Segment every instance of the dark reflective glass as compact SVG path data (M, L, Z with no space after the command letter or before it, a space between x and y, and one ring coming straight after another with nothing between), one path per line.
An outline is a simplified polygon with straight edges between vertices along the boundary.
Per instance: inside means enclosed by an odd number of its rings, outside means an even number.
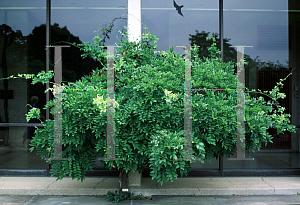
M208 37L215 37L218 42L219 37L218 33L219 27L218 21L219 7L218 1L209 1L201 0L197 1L189 0L182 1L176 0L174 5L173 1L155 0L142 1L142 26L148 27L150 33L159 38L157 45L157 52L162 50L167 51L172 47L174 47L174 52L183 54L184 52L182 45L196 45L200 46L199 51L200 56L208 56L208 52L207 47L211 45L213 41L205 39ZM192 170L201 169L218 169L219 165L218 160L212 158L211 162L207 161L204 163L197 161L192 164ZM184 79L182 82L182 86L184 86ZM180 46L182 47L175 47Z
M300 5L297 0L249 0L245 1L235 0L224 0L224 61L236 61L236 50L230 46L239 45L254 46L245 50L245 60L249 63L245 67L246 76L245 83L247 88L251 89L270 90L279 80L283 78L294 68L293 75L286 80L282 92L286 93L286 98L277 102L286 107L286 112L291 114L291 124L300 125L299 84L300 80L298 39L299 39ZM46 39L46 9L45 1L37 0L22 1L18 0L2 0L0 10L0 52L1 57L0 78L4 78L21 73L36 73L45 69L46 59L45 45ZM193 0L177 1L151 0L142 0L142 25L148 27L150 32L159 38L157 50L167 50L171 47L194 44L200 45L200 56L208 56L207 48L212 43L205 38L211 36L216 38L219 44L219 18L218 1ZM103 32L102 28L109 28L110 31L103 41L103 45L113 45L118 42L118 31L127 25L127 0L91 0L87 1L71 0L60 1L52 0L51 31L51 45L59 44L88 42L93 41L94 36ZM299 168L300 164L299 153L299 130L295 133L288 133L277 135L275 131L270 129L273 141L254 153L246 153L246 158L255 158L250 161L231 161L224 157L224 169L274 169ZM36 105L41 108L45 105L45 86L40 84L32 86L26 79L11 79L0 81L0 122L13 122L26 123L25 115L32 96L36 96L40 99ZM0 128L0 169L44 169L46 165L35 153L28 153L26 145L27 128ZM100 65L93 58L81 59L81 52L75 47L63 48L63 81L76 81ZM193 169L219 169L218 159L203 163L197 162L192 164ZM183 48L177 47L174 52L183 53ZM51 65L54 65L52 49L51 54ZM102 167L97 161L95 168ZM254 93L253 96L260 96Z
M68 1L53 0L51 7L52 14L51 23L51 44L56 45L68 45L68 43L74 43L79 44L85 42L93 42L96 35L102 36L101 46L116 45L122 37L119 33L119 31L125 32L125 26L127 26L127 1L123 0L104 0L100 1L92 0L85 1L75 0L66 0ZM81 55L84 53L76 47L72 46L69 48L62 48L62 77L63 83L69 82L73 82L80 79L83 76L88 75L97 68L102 68L102 65L96 60L89 57L82 59ZM97 160L95 163L94 169L103 169L102 161ZM53 48L50 52L53 53Z
M245 67L245 72L246 76L245 83L247 88L252 89L259 89L263 91L270 90L274 87L279 80L284 78L290 73L292 68L295 68L292 75L284 82L284 86L280 91L286 94L286 98L278 100L278 103L286 108L285 112L291 114L291 123L296 125L299 124L299 104L298 91L294 89L299 83L299 69L297 65L298 60L295 55L297 51L295 48L299 34L293 30L298 27L296 21L299 21L299 7L296 6L296 1L269 0L263 1L245 1L229 0L224 2L224 38L228 39L228 45L239 45L254 46L245 49L245 59L248 63ZM299 155L299 130L295 133L291 133L277 134L275 129L269 129L269 133L273 136L272 142L262 146L261 150L254 153L246 153L246 158L254 158L254 160L247 160L231 161L224 157L224 169L275 169L300 168ZM252 96L263 96L267 102L272 99L258 94L252 93Z
M142 1L142 26L145 26L149 28L150 33L155 35L159 38L157 46L157 50L169 50L170 47L175 47L175 52L179 53L183 53L183 48L177 48L174 46L190 45L188 44L195 43L201 46L208 46L205 37L210 36L218 37L219 24L218 23L218 1L209 1L201 0L195 1L191 0L181 1L179 0L175 1L176 7L172 1L154 0L148 0L146 1ZM182 7L178 10L175 10L177 6Z
M1 1L0 16L0 51L1 55L0 72L0 78L6 78L10 76L17 76L18 74L37 73L42 70L45 70L45 32L35 34L35 30L40 27L45 27L46 15L45 1L37 0L23 1L19 0L9 1ZM0 121L4 123L26 123L25 115L28 110L27 104L34 104L41 108L45 103L44 85L31 85L31 80L21 79L9 79L0 81ZM28 153L28 145L32 136L33 128L28 129L24 127L0 128L0 169L46 169L46 163L37 156L36 152ZM39 53L35 52L38 47L42 47L43 51ZM32 96L36 96L37 101L30 100ZM45 115L43 109L41 114Z
M51 44L55 45L60 44L75 43L79 44L83 42L93 42L96 35L102 35L102 45L115 45L118 41L118 37L121 37L118 32L120 30L124 31L124 26L127 26L127 1L122 0L114 1L105 0L101 1L90 0L88 1L76 1L70 0L64 1L54 0L52 1L51 36ZM70 48L64 48L62 52L63 71L63 81L72 82L81 78L82 76L87 75L94 70L101 67L101 64L95 60L91 58L82 59L81 57L82 51L73 46ZM105 28L108 32L107 33L103 32Z

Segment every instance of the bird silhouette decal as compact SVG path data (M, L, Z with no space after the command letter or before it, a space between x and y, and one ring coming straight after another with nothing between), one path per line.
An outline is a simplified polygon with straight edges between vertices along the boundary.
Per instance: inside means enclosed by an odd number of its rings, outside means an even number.
M184 17L181 11L181 7L182 9L183 5L180 6L176 4L175 0L173 0L174 6L178 12L178 14L179 14Z

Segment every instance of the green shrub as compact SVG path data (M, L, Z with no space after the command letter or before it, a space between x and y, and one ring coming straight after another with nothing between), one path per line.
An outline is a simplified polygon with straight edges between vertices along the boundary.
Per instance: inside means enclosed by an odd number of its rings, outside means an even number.
M217 158L221 155L229 157L236 149L237 94L235 90L219 91L192 91L192 109L193 123L192 128L193 160L176 160L184 157L184 83L185 57L174 53L172 48L168 51L156 51L157 38L146 31L142 36L142 41L138 43L125 40L118 43L119 47L114 58L115 80L115 150L116 156L124 160L104 160L105 166L110 169L143 171L144 167L150 168L151 177L159 182L170 181L179 176L187 175L190 169L190 163L197 158L202 162L207 159ZM64 91L62 95L62 150L63 158L70 158L70 161L54 161L48 160L52 165L51 174L60 179L67 175L83 181L86 170L92 170L96 159L106 157L106 102L107 75L98 76L107 69L105 62L106 53L104 48L98 46L102 36L95 36L95 43L87 43L75 45L87 53L82 57L90 56L103 62L103 69L93 71L93 76L84 76L81 80L63 85ZM260 148L262 143L271 142L272 136L266 131L270 127L275 127L279 132L290 131L295 131L294 126L289 125L289 115L284 113L280 105L276 105L277 111L261 98L252 98L247 90L245 97L246 101L245 110L246 151L253 151ZM234 89L238 86L233 62L225 63L221 62L215 43L209 48L210 56L200 59L197 55L198 51L196 47L192 49L192 80L193 88L223 88ZM54 120L48 120L43 123L43 128L37 129L35 138L31 141L32 150L36 150L43 159L54 156ZM271 96L274 101L280 97L284 97L279 91L281 81L273 90L264 94ZM34 82L43 81L51 78L44 73L34 78ZM47 106L54 115L54 102L50 101Z

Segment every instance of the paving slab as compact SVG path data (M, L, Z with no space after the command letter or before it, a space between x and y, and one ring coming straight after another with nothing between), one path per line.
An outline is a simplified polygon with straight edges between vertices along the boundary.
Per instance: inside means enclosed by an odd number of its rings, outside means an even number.
M1 195L5 194L22 195L34 195L38 194L42 191L47 189L47 188L50 184L55 183L56 179L51 177L0 177L0 193Z
M274 194L281 195L297 194L298 191L300 194L300 177L264 177L263 180L272 187L274 188Z
M60 180L56 180L56 178L50 177L0 177L0 195L7 195L11 194L16 195L101 195L105 194L110 191L118 190L118 178L105 178L101 178L95 177L87 178L83 181L72 180L72 179L67 177Z
M142 178L142 186L130 186L128 191L146 196L163 195L191 195L195 196L208 195L271 195L275 194L280 195L295 195L298 191L300 194L300 177L216 177L184 177L173 180L172 182L165 182L162 186L154 180L150 178ZM113 192L119 189L119 179L116 177L88 177L82 182L67 177L61 180L56 181L56 178L52 177L0 177L0 195L61 195L105 195L109 191Z
M290 196L282 195L273 195L269 196L153 196L151 200L131 200L121 201L117 204L124 205L181 205L185 204L192 205L235 205L269 205L296 204L300 205L300 195L288 195ZM111 201L106 202L105 197L101 196L22 196L2 195L0 198L0 204L3 205L62 205L66 204L71 205L91 205L95 204L100 205L111 205L116 204Z
M274 188L268 184L263 181L261 177L228 177L224 178L218 177L212 177L208 178L207 177L203 178L179 178L170 182L165 182L162 187L161 184L146 178L142 178L142 186L138 187L130 187L130 190L136 193L141 193L146 196L157 195L233 195L231 194L240 195L270 195L274 194Z
M119 183L119 179L117 178L87 178L83 181L72 180L71 178L64 178L64 179L57 181L49 186L47 190L47 195L52 194L57 195L57 191L58 192L62 193L58 195L60 195L64 194L65 195L100 195L107 194L108 191L113 191L117 189L118 191Z

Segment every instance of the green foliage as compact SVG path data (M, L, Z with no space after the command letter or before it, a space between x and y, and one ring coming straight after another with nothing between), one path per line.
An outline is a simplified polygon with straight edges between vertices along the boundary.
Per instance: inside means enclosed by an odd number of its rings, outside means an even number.
M181 133L174 132L171 130L160 130L155 134L151 136L151 141L148 147L148 155L150 158L149 162L149 166L152 170L150 174L152 177L152 179L156 179L162 185L164 181L172 181L178 177L178 172L182 176L187 176L190 169L190 163L196 159L184 160L179 160L178 158L184 159L184 146L183 148L184 142L183 131L179 132ZM205 158L205 154L204 144L194 136L192 141L194 145L193 156L195 156L203 162Z
M120 194L116 193L118 192L116 190L115 193L108 191L106 198L106 200L105 202L109 201L113 201L114 203L118 203L119 201L128 200L151 200L151 197L146 197L141 194L135 196L135 194L131 192L124 192Z
M233 62L223 63L219 57L220 52L214 41L209 50L209 57L198 57L198 47L192 48L192 86L199 89L192 93L192 113L193 117L192 132L192 158L187 160L178 160L184 157L184 82L185 58L173 52L173 47L168 51L156 51L157 38L146 31L142 36L142 42L119 41L119 46L114 57L115 81L115 156L124 160L105 160L104 164L109 169L142 171L145 166L149 168L152 179L157 179L162 185L164 181L171 181L179 176L187 175L190 169L190 163L199 160L216 158L221 155L230 156L236 150L237 102L237 83ZM93 76L85 76L76 82L63 85L62 102L62 157L71 159L67 161L54 161L48 160L52 165L51 174L60 179L67 175L83 181L86 170L92 170L96 159L106 157L106 130L107 118L106 109L107 99L106 95L107 81L107 75L100 75L106 72L107 68L103 62L103 68L95 70ZM289 116L279 104L276 110L261 97L257 98L251 98L248 90L245 94L245 103L246 151L253 151L260 148L262 143L270 142L272 137L268 134L267 129L271 127L277 128L278 132L295 131L294 126L290 125ZM32 150L36 149L39 155L44 159L48 157L54 158L54 120L48 120L43 123L43 128L38 128L35 137L31 142ZM101 44L102 38L97 36L94 43L83 44L77 45L87 54L82 57L90 56L101 61L107 55ZM265 94L271 96L273 100L284 97L280 92L281 81L273 90ZM35 82L42 82L49 77L46 73L40 73ZM46 106L54 114L54 102L50 101ZM224 91L206 90L209 88L225 88Z
M29 123L30 119L39 119L41 114L40 111L41 113L40 109L33 107L29 104L26 105L32 107L30 108L30 112L27 114L25 114L26 116L27 123L28 121Z
M42 71L37 74L37 75L32 78L32 84L36 84L36 83L40 82L44 84L48 82L50 80L51 80L54 75L53 71L51 70L48 72L46 73L43 69Z

